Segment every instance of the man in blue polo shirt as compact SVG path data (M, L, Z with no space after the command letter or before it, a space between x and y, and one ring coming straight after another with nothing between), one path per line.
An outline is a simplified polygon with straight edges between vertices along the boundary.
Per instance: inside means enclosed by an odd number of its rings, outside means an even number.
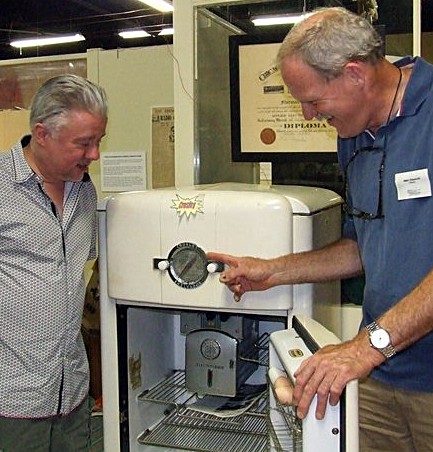
M322 349L303 363L297 373L293 397L300 417L305 417L314 394L318 396L316 418L323 418L328 402L336 404L346 384L353 379L360 379L360 443L362 451L433 451L433 383L430 358L433 348L433 201L431 187L433 167L433 66L420 58L406 58L393 65L382 56L382 40L368 21L342 8L320 9L294 27L283 41L278 57L282 76L291 93L300 102L305 119L322 118L338 130L338 156L345 183L346 218L342 239L320 250L284 256L268 260L209 253L208 257L231 266L219 278L233 291L236 301L248 290L263 290L277 285L324 281L347 278L364 273L363 323L358 335L352 340Z

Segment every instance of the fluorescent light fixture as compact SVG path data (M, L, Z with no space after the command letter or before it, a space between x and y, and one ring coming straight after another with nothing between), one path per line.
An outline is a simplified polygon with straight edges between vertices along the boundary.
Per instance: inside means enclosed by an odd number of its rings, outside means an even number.
M174 29L172 28L164 28L166 29L162 29L158 34L158 36L162 36L173 35L174 33Z
M263 16L252 18L252 22L253 22L255 26L269 26L273 25L294 24L299 22L308 16L308 14L302 13L297 13L295 14L291 14L276 16Z
M157 10L163 12L171 12L174 10L173 6L170 1L162 0L140 0L140 1Z
M10 45L17 48L36 47L66 43L76 42L85 40L84 36L80 34L76 34L72 35L47 36L35 38L31 38L19 40L11 41Z
M119 35L120 36L125 39L129 39L145 37L150 37L151 35L144 30L130 30L128 31L123 31L118 33Z

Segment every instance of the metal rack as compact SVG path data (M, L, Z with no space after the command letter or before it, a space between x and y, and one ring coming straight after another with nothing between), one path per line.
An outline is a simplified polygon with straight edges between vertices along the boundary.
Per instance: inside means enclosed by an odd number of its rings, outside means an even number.
M185 387L185 376L184 371L178 371L151 390L139 395L138 399L142 401L152 401L156 403L171 404L175 407L153 430L145 431L139 437L137 441L141 444L207 452L221 451L230 452L238 452L265 451L269 450L268 446L267 399L265 395L247 412L238 416L227 418L221 418L210 414L199 412L189 408L188 404L198 399L197 395L188 392Z
M303 448L302 439L302 422L296 415L296 409L292 406L283 405L279 402L274 390L274 388L268 378L269 397L268 402L268 413L269 431L272 443L278 452L302 452Z
M271 449L280 452L302 452L303 448L302 437L302 423L296 416L294 409L288 406L283 406L277 402L275 407L268 406L268 414L267 419L269 423L268 427L268 431L270 435L271 443Z
M210 452L218 451L235 452L268 451L268 435L265 414L261 415L247 414L240 416L240 420L221 421L203 413L193 412L189 413L187 409L180 413L175 411L161 422L152 432L144 432L138 439L138 443L182 449Z
M268 391L244 413L233 417L221 417L192 409L188 406L199 398L197 394L189 392L185 386L185 371L176 369L173 374L149 390L145 391L138 396L138 401L159 403L173 407L159 423L152 429L144 431L137 439L140 444L170 448L178 450L190 450L206 452L263 452L267 451L286 452L290 451L297 452L303 449L298 447L298 425L287 409L280 405L272 409L278 411L278 415L282 422L277 422L276 427L271 420L271 411ZM259 349L259 365L268 366L268 348L269 336L266 334L261 337L256 345Z
M260 336L258 340L254 345L253 349L248 353L244 356L239 359L246 361L253 362L261 366L269 366L269 333L265 333Z
M172 375L169 376L161 382L149 390L147 390L138 395L137 399L140 401L148 401L165 405L169 404L173 405L178 410L189 402L195 401L197 397L196 394L190 392L186 389L185 382L185 372L182 370L175 370Z

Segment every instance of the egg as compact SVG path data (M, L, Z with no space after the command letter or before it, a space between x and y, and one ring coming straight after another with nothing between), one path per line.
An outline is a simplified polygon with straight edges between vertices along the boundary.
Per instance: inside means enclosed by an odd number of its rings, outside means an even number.
M271 383L273 387L275 396L279 402L284 405L291 405L293 400L293 386L291 382L287 376L284 371L276 368L270 368L268 373Z
M277 379L274 386L274 391L277 398L280 403L284 405L291 405L293 401L293 387L291 383L287 377L282 376Z

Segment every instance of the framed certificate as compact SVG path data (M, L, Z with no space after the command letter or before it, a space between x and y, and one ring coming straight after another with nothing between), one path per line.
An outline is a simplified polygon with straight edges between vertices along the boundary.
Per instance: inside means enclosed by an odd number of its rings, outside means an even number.
M232 161L269 161L273 162L290 160L332 162L336 161L337 131L325 121L314 120L308 121L304 119L300 103L290 95L276 64L276 57L284 36L259 36L238 35L230 37L230 74L231 90L230 94L231 108Z

